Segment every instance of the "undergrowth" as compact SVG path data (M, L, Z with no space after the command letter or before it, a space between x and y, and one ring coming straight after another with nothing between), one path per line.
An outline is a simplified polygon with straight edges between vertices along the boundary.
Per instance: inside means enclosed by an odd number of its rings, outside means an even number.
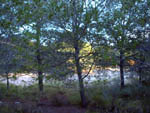
M111 85L103 84L103 82L99 81L91 83L91 84L93 84L85 88L88 105L87 109L88 109L87 113L149 113L150 111L150 99L148 98L150 95L150 87L148 86L141 85L136 82L131 85L127 85L124 89L120 90L119 86L115 84ZM78 89L59 87L52 87L51 85L45 84L44 86L44 90L41 94L38 89L38 84L36 84L26 87L11 85L9 90L6 89L6 85L1 83L0 84L0 101L8 101L13 102L20 101L26 103L33 103L33 106L37 106L42 104L45 105L50 105L59 107L60 106L75 106L79 107L81 104L80 98L79 91ZM7 113L8 109L10 110L10 109L9 105L5 105L5 106L1 104L0 107L0 113ZM25 113L20 111L19 111L15 111L15 113ZM13 107L11 107L11 108L13 112Z

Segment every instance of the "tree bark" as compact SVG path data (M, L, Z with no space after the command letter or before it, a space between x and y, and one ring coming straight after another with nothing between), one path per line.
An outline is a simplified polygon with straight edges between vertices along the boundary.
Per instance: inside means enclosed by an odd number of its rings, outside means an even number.
M76 68L78 76L80 91L80 95L82 107L86 107L87 105L85 93L84 85L82 77L82 70L80 64L79 52L78 43L76 43L75 48L75 60Z
M78 23L78 18L77 20L78 16L77 9L76 4L77 6L77 1L75 0L73 0L72 5L73 3L73 11L74 13L72 26L73 28L73 42L74 40L73 44L74 42L75 56L74 54L75 60L76 70L78 75L79 85L80 91L80 95L82 107L86 107L87 105L84 86L82 75L82 67L80 65L80 60L79 56L80 52L79 45L79 39L80 41L77 28L79 26Z
M139 77L139 83L143 82L142 81L142 76L143 70L142 72L142 67L145 61L144 54L143 56L141 52L140 57L140 64L138 69Z
M40 38L41 33L40 35L41 29L40 31L41 25L40 27L40 22L36 22L38 23L36 26L37 33L37 37L36 42L37 40L36 45L36 50L37 64L38 68L37 66L38 75L39 89L40 92L43 92L43 75L42 64L41 51L40 45L41 47L40 42L41 41Z
M9 82L9 78L8 73L6 73L7 85L7 89L8 91L10 87Z
M41 93L43 90L43 73L41 67L42 63L41 54L40 56L40 51L41 50L37 49L37 56L38 70L38 75L39 89Z
M142 79L142 70L140 66L138 70L139 76L139 83L141 83Z
M124 83L124 62L123 55L123 51L120 51L120 78L121 80L120 85L121 89L124 88L125 84Z
M40 92L43 92L43 75L41 71L39 69L38 74L39 84L39 88Z

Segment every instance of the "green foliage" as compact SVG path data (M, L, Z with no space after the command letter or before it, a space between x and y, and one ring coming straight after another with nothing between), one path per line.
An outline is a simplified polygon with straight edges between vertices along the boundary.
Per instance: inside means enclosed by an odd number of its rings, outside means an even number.
M146 59L144 63L149 66L149 58L148 49L149 45L145 45L148 43L149 23L149 4L150 4L149 0L119 0L110 1L111 3L107 4L109 1L104 3L103 0L92 1L92 3L86 1L74 0L69 1L63 0L60 1L56 0L40 1L42 0L1 0L0 9L0 65L0 74L9 73L25 72L30 73L30 72L34 73L39 72L46 74L48 79L54 78L60 80L77 71L88 70L92 64L103 67L119 65L119 56L123 51L123 60L127 62L124 63L127 64L128 60L133 59L138 65L138 60L141 60L139 54L143 54ZM150 105L148 97L150 96L149 89L149 70L144 67L144 71L142 75L148 82L141 84L135 84L129 85L120 91L118 87L114 86L110 87L108 85L108 81L97 81L92 83L86 90L87 94L86 95L90 104L99 107L107 109L112 107L114 98L116 99L114 105L120 109L120 113L127 112L137 112L144 108L144 112L148 112L149 106ZM76 92L80 90L73 90L70 88L66 89L64 88L65 84L62 84L63 88L62 90L60 84L53 84L57 88L52 88L52 85L45 86L45 90L43 91L43 95L39 94L37 84L29 87L24 87L11 85L9 90L6 90L6 86L4 84L0 84L0 99L17 100L17 99L28 100L36 102L45 97L52 100L55 104L60 106L64 105L63 98L73 105L80 105L80 95ZM0 108L3 113L8 112L9 108L10 107L7 106ZM77 82L69 83L69 86L78 89ZM14 112L21 112L19 109ZM137 64L135 67L138 68ZM134 56L138 53L136 57Z

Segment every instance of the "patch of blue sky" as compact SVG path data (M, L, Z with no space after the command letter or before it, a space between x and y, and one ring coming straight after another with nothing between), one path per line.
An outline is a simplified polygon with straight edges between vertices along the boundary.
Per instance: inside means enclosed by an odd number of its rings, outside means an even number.
M36 24L34 23L30 23L32 24L24 25L23 26L19 28L19 32L22 33L26 31L30 32L35 34L36 32L37 31L33 29L33 26Z

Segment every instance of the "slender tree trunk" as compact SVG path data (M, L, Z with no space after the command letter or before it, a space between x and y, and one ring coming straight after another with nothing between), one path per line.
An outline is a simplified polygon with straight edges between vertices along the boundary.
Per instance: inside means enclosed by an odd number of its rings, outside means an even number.
M124 52L120 51L120 77L121 81L120 85L121 89L124 88L125 84L124 86L124 64L123 53Z
M141 83L142 79L142 70L140 66L138 70L139 76L139 83Z
M142 74L143 70L142 72L142 67L145 61L145 59L143 55L142 54L141 52L140 57L140 65L138 69L139 77L139 83L143 82L142 81Z
M39 87L39 91L42 92L43 92L43 77L42 64L41 52L40 49L41 51L40 44L40 40L41 42L40 37L40 32L41 30L40 29L41 27L39 23L40 23L39 21L38 24L36 26L37 33L37 37L36 42L37 40L36 45L36 49L37 49L36 53L37 57L36 55L37 59L37 63L38 69L37 67L38 71L38 77Z
M80 95L82 107L86 107L87 105L85 93L84 85L82 77L82 69L80 65L80 61L79 54L80 51L78 43L79 39L78 39L79 37L77 29L78 25L78 18L77 20L78 16L77 9L76 10L77 6L76 8L77 2L76 0L73 0L72 4L73 2L73 11L74 13L72 26L73 28L73 35L74 33L73 38L74 42L75 56L75 61L76 69L78 76L80 91Z
M86 107L87 105L85 93L84 85L82 77L82 70L80 65L79 52L78 44L76 44L75 49L75 59L76 67L78 76L80 91L80 95L82 107Z
M9 77L8 73L6 73L7 85L7 89L8 91L10 87L9 82Z
M41 71L39 69L38 73L39 85L39 89L41 93L43 90L43 75Z
M43 74L41 66L42 68L41 64L42 66L42 61L39 49L37 51L37 55L38 69L38 74L39 88L40 92L44 91L43 90Z

